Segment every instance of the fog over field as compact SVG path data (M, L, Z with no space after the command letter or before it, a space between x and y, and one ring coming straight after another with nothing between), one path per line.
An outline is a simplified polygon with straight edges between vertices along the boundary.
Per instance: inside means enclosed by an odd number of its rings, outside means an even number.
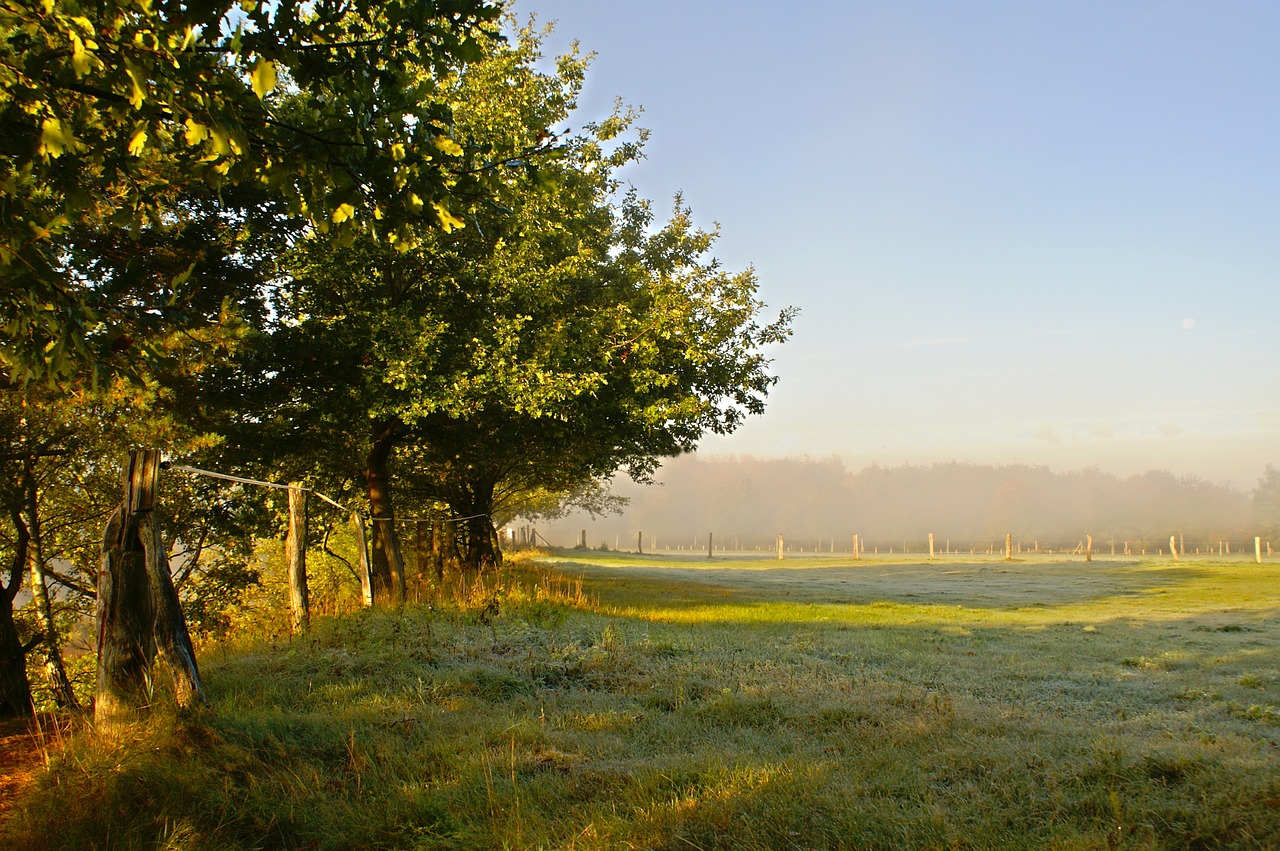
M1121 552L1125 541L1166 547L1170 535L1180 535L1189 553L1229 542L1234 552L1252 548L1254 535L1277 536L1276 471L1263 467L1254 488L1245 489L1156 470L1123 478L1094 468L1073 472L1055 472L1044 466L955 464L849 469L838 457L763 459L746 456L707 457L692 455L669 460L649 487L622 480L614 482L614 492L630 500L620 514L593 518L581 511L537 526L551 544L572 545L586 529L588 546L633 549L641 531L649 548L705 548L707 532L714 533L716 546L768 547L780 532L795 547L849 550L855 532L867 547L909 546L918 553L932 531L938 547L976 547L1011 534L1026 547L1073 547L1091 534L1105 552L1114 538Z

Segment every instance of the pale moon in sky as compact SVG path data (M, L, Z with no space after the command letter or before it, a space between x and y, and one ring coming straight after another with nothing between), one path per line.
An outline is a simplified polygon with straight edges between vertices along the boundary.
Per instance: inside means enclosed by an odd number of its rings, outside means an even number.
M1185 318L1181 326L1186 330L1192 330L1196 325L1196 320L1193 318Z

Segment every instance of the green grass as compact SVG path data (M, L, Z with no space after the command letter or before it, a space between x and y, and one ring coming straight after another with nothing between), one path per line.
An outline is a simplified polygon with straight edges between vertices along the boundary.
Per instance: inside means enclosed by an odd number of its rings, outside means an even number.
M213 707L194 719L162 715L131 744L73 740L0 832L12 848L671 848L1272 848L1280 840L1280 567L1208 560L942 560L934 564L894 561L677 559L561 551L547 571L526 564L503 580L424 606L319 621L310 637L290 642L247 641L203 648L202 662Z

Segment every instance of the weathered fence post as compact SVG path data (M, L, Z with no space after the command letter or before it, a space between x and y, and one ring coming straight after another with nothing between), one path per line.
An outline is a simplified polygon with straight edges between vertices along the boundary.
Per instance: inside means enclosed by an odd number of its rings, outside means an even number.
M854 560L860 560L860 546L859 535L855 533L852 540L853 546Z
M1012 560L1012 539L1011 532L1006 532L1005 551L1005 561Z
M929 534L928 532L929 552L929 558L931 561L935 559L935 548L934 535L931 531Z
M352 521L357 549L357 567L361 588L361 594L362 604L367 607L373 605L373 587L367 538L363 516L358 512L352 512Z
M176 702L185 709L206 702L186 622L172 580L159 526L154 519L161 454L157 449L132 452L124 474L122 503L109 518L104 533L97 597L98 654L95 722L104 733L135 718L151 704L154 662L157 656L171 669Z
M1255 562L1262 565L1262 550L1261 537L1256 535L1254 540L1255 546Z
M1093 554L1093 539L1091 534L1086 534L1086 561L1091 563Z
M306 491L300 483L294 482L288 486L288 528L285 544L286 563L290 597L291 627L294 634L306 632L309 628L309 598L306 571L306 536L307 518Z
M1177 544L1177 535L1171 535L1169 540L1172 558L1175 562L1179 561L1179 550Z
M708 558L714 558L713 541L713 533L709 532L708 535Z
M637 553L643 555L643 532L638 530L637 535Z
M777 556L778 560L784 560L784 538L782 533L779 533L777 537Z

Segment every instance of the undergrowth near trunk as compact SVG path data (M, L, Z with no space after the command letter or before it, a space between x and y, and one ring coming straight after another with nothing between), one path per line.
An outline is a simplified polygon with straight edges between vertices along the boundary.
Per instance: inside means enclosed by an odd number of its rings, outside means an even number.
M935 567L858 566L891 577L898 594L819 596L808 579L838 577L818 562L788 582L696 573L669 562L636 560L607 566L519 564L499 576L454 586L427 603L318 619L309 635L294 639L244 634L202 650L211 708L191 717L163 711L129 740L103 743L85 732L52 752L50 765L0 829L5 847L86 849L891 848L1267 848L1280 838L1280 662L1275 567L1204 564L1167 573L1142 563L1070 566L1106 595L1090 600L1045 590L1048 565L1004 565L946 598Z

